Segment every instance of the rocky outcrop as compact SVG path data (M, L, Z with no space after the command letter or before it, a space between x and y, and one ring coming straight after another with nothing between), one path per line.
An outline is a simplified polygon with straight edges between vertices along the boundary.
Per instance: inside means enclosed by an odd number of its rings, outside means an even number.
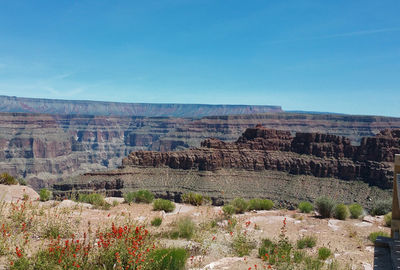
M208 139L201 143L201 147L188 150L172 152L163 152L139 151L133 152L121 162L124 167L138 166L143 167L168 167L174 169L209 171L221 169L268 170L284 171L292 174L311 175L318 177L330 177L348 180L360 180L382 188L391 188L393 175L391 167L395 154L400 153L400 130L384 131L372 138L363 138L360 146L353 146L348 138L340 136L324 134L298 132L293 138L289 132L268 129L258 126L254 128L248 128L236 142L228 143L215 139Z
M208 149L217 148L216 143L222 145L236 140L245 129L260 124L267 128L283 131L266 130L264 134L245 133L237 143L244 144L243 148L250 149L282 151L297 153L309 153L322 158L336 152L337 157L346 157L350 154L357 155L357 160L388 161L392 152L390 142L387 138L396 134L383 133L373 138L383 129L400 128L400 118L387 117L281 113L228 116L212 116L199 119L189 118L93 116L87 115L63 115L12 113L0 113L0 169L17 177L24 177L36 188L49 185L66 178L83 173L117 168L131 151L148 150L165 152L182 150L201 146L201 142L212 136L218 140L206 140L203 144L209 144ZM310 139L301 137L299 132L326 133L349 138L351 142L350 147L347 139L340 144L333 145L322 142L322 138ZM363 151L348 153L354 144L364 144ZM265 166L260 159L253 167ZM294 139L298 140L296 149L291 145ZM364 135L372 137L361 140ZM280 167L284 160L274 166ZM296 167L291 169L297 171Z

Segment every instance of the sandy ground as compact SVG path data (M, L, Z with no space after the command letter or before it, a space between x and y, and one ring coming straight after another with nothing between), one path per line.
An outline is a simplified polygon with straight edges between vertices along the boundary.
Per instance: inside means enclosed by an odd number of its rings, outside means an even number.
M374 249L372 244L367 238L370 233L376 231L390 232L389 228L383 226L383 218L367 216L362 219L348 219L344 221L333 219L320 219L314 214L302 214L296 211L280 210L250 212L233 216L239 222L232 236L225 228L227 221L221 221L221 207L201 206L197 207L183 204L176 204L176 209L171 213L166 213L162 211L153 211L150 204L119 204L108 210L92 209L90 204L79 204L68 200L63 201L32 202L32 209L43 209L43 220L54 218L65 220L69 228L73 228L79 238L83 232L109 226L113 223L119 224L123 223L144 224L155 235L160 235L170 230L176 220L184 216L190 216L198 227L195 236L190 240L179 239L175 240L163 237L159 237L154 240L158 246L179 246L187 248L192 254L187 263L187 269L247 269L251 268L263 269L267 264L257 257L257 248L251 251L250 256L236 257L231 247L232 241L238 227L250 239L258 245L263 238L278 239L285 217L287 224L287 231L286 235L294 244L301 236L314 235L318 238L316 247L306 250L310 254L316 254L319 247L325 246L332 250L333 256L328 260L337 260L342 267L347 265L352 269L372 269ZM160 227L152 227L149 222L156 217L162 217L163 221ZM33 250L40 248L42 241L34 236L31 245ZM213 229L200 229L213 220L219 220L218 225ZM7 261L6 255L0 258L0 269L4 268ZM121 198L107 198L108 202L116 201L121 202ZM20 195L2 196L13 200ZM3 203L4 208L10 203Z

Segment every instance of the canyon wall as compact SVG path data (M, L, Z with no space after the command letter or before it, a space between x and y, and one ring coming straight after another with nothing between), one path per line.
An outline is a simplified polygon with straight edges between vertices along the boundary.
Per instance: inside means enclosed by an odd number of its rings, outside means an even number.
M0 113L0 171L6 171L17 177L25 177L36 189L81 173L115 168L121 165L122 158L127 156L131 151L146 150L166 152L186 149L200 146L201 141L207 138L215 138L222 141L207 140L209 144L215 143L222 144L236 140L245 129L261 123L264 127L288 131L285 135L278 134L280 145L276 145L272 136L264 143L273 150L289 151L289 146L292 154L297 152L314 153L317 157L332 151L347 158L356 154L360 159L371 160L371 156L377 160L387 161L389 157L386 150L378 147L382 139L373 137L361 139L362 137L377 135L382 129L400 128L400 118L389 117L316 114L278 113L226 116L217 116L198 118L144 117L101 116L37 114L25 113ZM296 131L298 133L296 141L301 139L300 132L312 132L329 133L324 140L329 140L330 135L346 136L347 138L335 147L343 148L342 152L332 149L308 147L301 141L292 149L292 137ZM351 147L355 144L364 144L369 146L358 153ZM387 140L387 148L391 147ZM309 140L305 137L301 140Z
M282 112L281 106L257 105L219 105L197 104L173 104L133 103L111 102L75 100L61 100L51 99L29 98L5 96L0 96L0 112L42 113L49 114L80 114L102 116L135 116L158 117L199 117L211 115L234 115L273 112Z
M395 154L400 154L400 129L394 130L385 130L373 137L362 138L360 146L351 145L350 141L347 137L326 134L298 132L293 138L290 132L268 129L258 126L254 128L248 128L236 142L224 142L217 139L208 139L202 142L201 147L187 150L171 152L137 151L132 153L121 162L124 167L168 167L174 169L209 171L215 171L221 169L236 169L260 171L265 170L283 171L294 175L310 175L323 178L328 177L346 180L360 180L383 189L390 189L393 185L393 175L392 166Z

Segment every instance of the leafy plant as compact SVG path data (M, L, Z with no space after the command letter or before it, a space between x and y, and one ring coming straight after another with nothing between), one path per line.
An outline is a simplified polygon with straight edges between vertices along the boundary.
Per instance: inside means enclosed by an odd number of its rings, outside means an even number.
M305 201L299 203L298 207L300 211L300 212L305 213L309 213L314 210L314 209L313 205L309 202Z
M26 180L23 178L18 178L18 180L17 180L20 186L21 185L26 186L27 184Z
M154 194L147 190L139 190L135 192L129 192L124 195L124 198L125 202L129 203L129 204L133 202L140 203L151 203L154 199Z
M271 200L265 199L255 198L257 199L251 199L248 204L248 210L269 210L273 208L274 204Z
M188 257L188 254L186 250L182 248L166 248L162 249L159 249L152 252L149 256L149 261L153 261L146 269L153 269L174 270L183 270L185 266L186 261Z
M203 195L197 193L189 192L190 193L183 194L182 197L182 201L185 203L190 204L195 206L199 206L203 204L205 201L205 197L204 199Z
M376 231L378 232L373 232L369 234L368 238L371 242L375 243L376 239L378 236L389 237L389 234L385 233L387 232L380 231Z
M44 201L42 202L46 201L50 200L50 199L52 195L51 191L47 190L49 189L44 188L42 189L41 189L39 193L40 199L40 201Z
M196 226L192 219L188 217L182 217L177 221L175 226L175 230L172 231L171 236L174 238L186 238L187 240L191 239L195 231Z
M162 218L158 217L156 217L151 221L151 225L157 227L159 227L162 223Z
M384 216L384 221L386 226L390 227L391 226L392 218L392 212L390 212Z
M316 208L319 214L324 218L328 218L332 216L332 213L335 206L335 202L331 199L327 197L322 196L317 199L315 203L316 204Z
M9 185L14 185L18 184L18 182L14 177L9 174L5 172L5 173L0 174L0 184Z
M96 193L92 193L90 194L79 194L77 199L75 199L79 202L87 203L91 204L96 208L106 210L110 209L111 205L104 200L104 196L100 194Z
M175 204L172 202L168 200L162 199L157 199L153 201L153 210L157 211L158 210L164 210L166 212L172 212L175 208Z
M313 236L305 236L297 241L297 247L298 249L311 248L315 246L316 244L317 238Z
M255 244L251 241L242 233L238 232L235 236L232 243L232 247L234 251L237 256L242 257L250 254L250 251L255 248Z
M350 214L351 218L356 219L358 219L361 215L362 217L363 211L363 209L361 205L356 203L352 204L349 207Z
M230 203L235 209L235 213L238 214L243 213L247 210L248 206L248 202L242 198L236 198Z
M223 214L224 212L225 217L229 218L230 217L235 213L235 208L231 205L224 205L222 208Z
M318 249L318 258L321 260L325 260L330 257L332 253L330 249L326 247L322 247Z
M375 203L371 211L371 215L375 216L376 215L384 215L390 212L392 207L392 203L391 200L386 200L384 201L380 200Z
M334 216L335 218L340 220L344 220L349 217L349 212L348 207L344 204L337 204L334 209Z

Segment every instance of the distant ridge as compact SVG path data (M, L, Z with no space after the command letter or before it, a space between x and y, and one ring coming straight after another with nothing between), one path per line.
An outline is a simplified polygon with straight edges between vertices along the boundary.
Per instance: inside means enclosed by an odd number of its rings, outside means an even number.
M41 98L27 98L11 96L0 96L0 112L23 113L68 114L96 115L99 116L134 116L157 117L195 117L233 115L237 115L273 112L282 112L281 106L259 105L218 105L196 104L167 104L145 103L133 103L111 102L96 101L74 100L43 99Z

